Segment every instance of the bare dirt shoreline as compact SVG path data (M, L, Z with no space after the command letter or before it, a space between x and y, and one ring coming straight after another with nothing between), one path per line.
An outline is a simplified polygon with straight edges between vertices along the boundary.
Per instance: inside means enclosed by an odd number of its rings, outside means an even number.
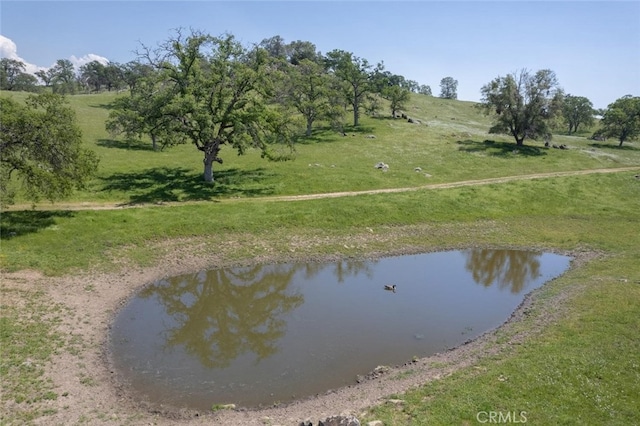
M131 396L110 366L107 342L112 318L129 297L146 284L167 276L190 272L222 265L211 259L204 261L199 255L180 259L167 259L150 268L125 268L117 273L105 274L89 273L59 278L49 278L31 270L2 275L3 290L43 291L47 300L62 305L69 314L58 329L72 341L79 341L72 350L65 349L56 354L49 365L45 366L46 374L52 381L59 398L38 403L55 413L36 420L36 424L49 425L75 424L178 425L214 424L219 425L297 425L303 421L320 421L331 415L350 414L360 417L367 407L387 402L389 397L433 380L437 380L457 370L474 364L481 358L507 350L532 334L538 333L547 324L562 314L563 300L571 296L565 290L542 305L537 300L538 289L529 295L508 321L501 327L455 349L399 366L391 366L390 370L372 379L288 405L259 410L222 410L214 412L196 412L173 407L153 406ZM597 255L589 252L566 253L574 257L572 269ZM526 317L533 324L524 331L512 327ZM528 315L535 305L537 313L532 318ZM496 338L506 333L510 338ZM277 258L272 261L283 261L287 259Z

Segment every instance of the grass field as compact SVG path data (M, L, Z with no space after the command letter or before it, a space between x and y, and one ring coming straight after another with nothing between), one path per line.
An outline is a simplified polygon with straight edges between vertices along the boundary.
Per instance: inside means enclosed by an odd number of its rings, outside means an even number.
M422 122L418 125L387 117L388 111L382 111L380 118L363 117L361 127L356 130L346 127L346 138L329 130L317 130L309 140L303 140L296 148L295 161L273 163L263 160L257 150L240 157L231 149L223 149L221 156L226 163L214 167L216 186L204 186L201 177L203 170L201 154L191 145L183 145L156 152L152 151L150 141L129 141L111 137L104 128L110 102L117 94L95 95L79 95L71 98L72 105L77 112L86 144L97 153L100 159L99 170L86 191L76 193L70 201L86 202L153 203L170 201L215 200L222 198L302 194L416 186L425 184L563 170L574 170L634 165L640 163L640 151L636 145L627 144L618 150L615 142L595 142L582 137L556 135L554 143L567 145L572 149L564 151L543 149L541 142L533 142L515 152L513 141L510 137L486 134L491 122L472 103L415 95L407 113ZM372 166L381 161L390 165L389 171L383 174ZM415 172L417 166L423 171Z
M640 262L640 180L634 177L640 170L640 142L625 143L620 149L615 141L596 142L583 137L554 135L554 143L569 145L569 150L546 149L535 141L517 150L511 138L486 134L490 122L471 103L415 95L406 113L422 124L387 118L363 117L361 129L346 128L347 137L320 128L309 141L297 145L295 161L269 163L253 151L243 157L223 150L224 164L214 170L215 186L206 186L201 182L202 162L198 151L188 145L153 152L149 141L125 141L111 138L103 128L112 94L74 96L70 100L82 127L85 143L100 155L100 167L86 191L76 193L67 203L119 203L143 206L139 208L107 210L67 210L43 203L47 210L33 209L29 201L18 198L19 206L3 211L0 220L2 241L1 264L3 272L32 269L59 276L95 271L118 271L124 263L127 267L152 266L171 250L220 258L229 263L257 259L312 258L316 256L366 256L370 253L390 253L410 246L415 251L468 246L530 247L561 251L594 251L602 255L547 285L540 295L540 301L572 288L561 318L521 344L451 375L400 396L404 404L378 406L367 416L390 425L441 424L474 424L480 411L525 412L530 424L638 424L640 417L637 403L640 392ZM73 350L73 345L56 334L56 324L42 319L60 314L37 294L27 294L30 303L22 309L3 303L0 336L3 424L30 422L47 414L42 402L56 397L42 369L25 369L26 359L45 364L54 351ZM261 197L422 186L427 184L539 173L624 167L635 166L637 171L550 178L477 186L289 202L265 200ZM386 173L373 167L380 160L391 166ZM19 336L31 336L25 343Z

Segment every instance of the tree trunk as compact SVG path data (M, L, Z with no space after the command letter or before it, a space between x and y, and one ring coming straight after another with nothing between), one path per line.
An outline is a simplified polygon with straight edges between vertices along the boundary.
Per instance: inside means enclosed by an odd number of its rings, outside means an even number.
M358 103L354 103L354 127L357 127L359 123L359 107Z
M150 133L152 134L150 135L152 140L152 147L154 151L157 151L157 144L156 137L154 133Z
M204 152L204 161L203 159L204 167L204 181L208 183L214 182L213 173L213 169L212 165L214 161L222 163L222 159L218 158L218 154L220 149L220 144L217 140L206 144L201 150Z
M212 183L214 181L213 176L213 166L212 168L213 159L205 155L204 164L204 181L208 183Z
M522 138L516 138L516 145L519 146L523 146L524 144L524 137Z
M307 118L306 137L311 136L312 132L312 127L313 119L309 118Z

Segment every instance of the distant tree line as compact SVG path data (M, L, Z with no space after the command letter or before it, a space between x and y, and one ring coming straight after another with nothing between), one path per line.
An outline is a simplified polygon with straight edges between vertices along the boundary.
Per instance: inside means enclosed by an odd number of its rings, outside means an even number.
M77 69L69 59L60 59L51 67L45 70L40 70L32 74L26 72L26 67L24 63L15 59L1 58L0 63L0 90L35 92L40 92L48 89L55 94L72 94L119 90L127 88L134 82L142 71L136 68L140 65L135 61L125 64L120 64L112 62L105 64L99 61L95 60L81 66Z
M40 70L32 74L26 72L26 66L22 61L6 58L0 58L0 90L36 92L40 91L44 88L50 88L54 93L65 94L70 94L130 89L140 75L145 73L148 64L144 65L140 62L139 58L125 64L111 62L105 63L95 60L81 66L77 69L69 59L58 59L54 65L47 69ZM288 44L279 36L275 36L262 41L259 46L265 49L271 57L284 60L293 65L300 65L303 60L310 60L317 63L324 63L326 57L315 51L315 45L307 41L294 41ZM379 78L388 78L389 83L400 87L410 92L432 96L431 87L406 78L400 75L393 75L389 72L382 69L377 69L380 73Z

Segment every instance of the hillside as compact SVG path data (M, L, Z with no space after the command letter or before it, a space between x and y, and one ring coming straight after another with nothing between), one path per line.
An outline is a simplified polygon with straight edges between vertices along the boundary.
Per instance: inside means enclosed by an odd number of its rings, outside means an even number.
M223 165L214 165L215 186L207 186L202 181L202 154L189 144L154 152L148 140L127 140L109 135L104 128L110 104L118 94L105 92L100 94L69 96L69 102L76 112L86 145L99 154L100 164L96 176L85 191L75 193L68 202L149 203L219 199L233 197L277 196L421 186L428 184L536 173L626 166L640 163L640 151L633 142L618 150L613 142L595 143L583 136L555 136L554 143L568 145L569 150L544 149L541 142L527 140L525 148L516 150L512 139L504 135L489 135L490 120L472 103L413 94L405 113L418 124L391 118L389 110L381 110L378 117L363 116L359 128L345 127L346 137L319 124L311 138L301 139L297 145L294 160L285 162L270 162L261 158L257 150L241 157L228 148L222 151ZM390 166L386 173L373 167L380 161ZM26 94L2 92L2 95L23 99ZM26 200L18 198L18 204L24 204Z

